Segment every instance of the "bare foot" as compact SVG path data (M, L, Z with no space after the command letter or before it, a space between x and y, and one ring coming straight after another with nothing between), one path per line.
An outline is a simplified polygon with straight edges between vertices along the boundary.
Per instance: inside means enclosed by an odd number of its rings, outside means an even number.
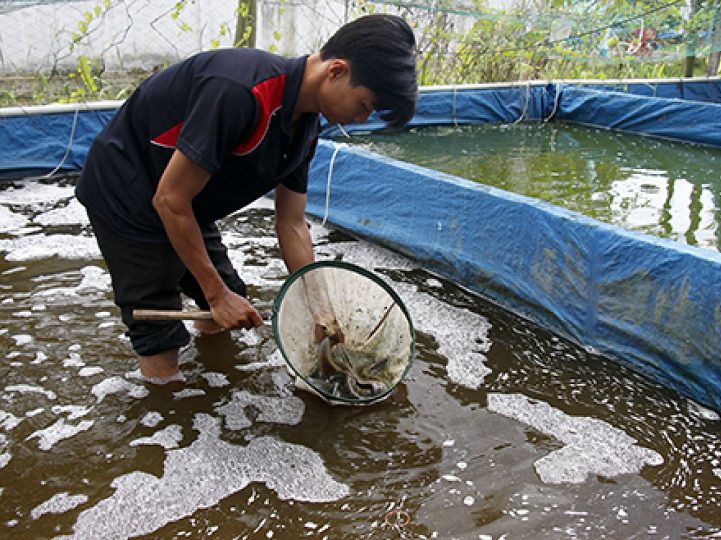
M178 355L179 349L174 349L153 355L139 357L139 363L141 375L152 382L158 381L159 385L167 381L177 380L180 375L178 364Z

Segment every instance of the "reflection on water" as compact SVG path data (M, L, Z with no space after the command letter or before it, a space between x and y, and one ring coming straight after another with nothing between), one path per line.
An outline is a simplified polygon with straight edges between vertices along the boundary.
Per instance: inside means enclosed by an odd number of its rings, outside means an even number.
M295 390L267 326L256 331L196 337L182 353L183 380L159 388L140 380L117 311L111 301L108 276L69 186L31 183L0 191L0 206L10 218L0 236L0 351L0 529L4 537L41 538L68 535L78 538L123 538L134 535L156 538L208 537L229 538L477 538L481 535L515 538L694 536L721 532L721 422L716 415L608 360L589 353L421 269L407 259L313 224L319 258L340 258L376 271L400 294L417 328L417 356L407 379L387 401L368 407L331 407L312 396ZM222 227L231 256L249 285L249 295L261 311L268 311L286 275L273 238L273 212L267 203L226 219Z
M625 228L690 244L720 250L721 244L719 233L721 194L721 150L699 147L572 125L552 123L536 124L421 128L398 134L378 134L371 137L353 137L354 142L382 154L546 201Z

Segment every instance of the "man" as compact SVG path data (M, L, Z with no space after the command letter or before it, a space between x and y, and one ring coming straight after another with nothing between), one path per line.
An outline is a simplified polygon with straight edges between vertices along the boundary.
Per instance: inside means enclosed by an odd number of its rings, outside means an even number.
M246 287L230 263L214 221L247 205L274 188L276 234L289 273L315 260L311 238L304 218L308 164L314 153L320 113L331 123L364 122L374 109L393 127L402 127L413 117L417 96L415 40L410 28L401 18L389 15L367 15L340 28L318 53L292 60L253 49L230 49L201 53L150 77L137 89L93 142L75 194L84 204L111 275L114 293L144 377L164 380L178 375L178 350L190 341L182 322L135 321L132 316L133 308L181 309L180 291L193 298L200 308L209 309L214 320L200 327L207 332L240 327L251 328L263 324L260 316L246 298Z

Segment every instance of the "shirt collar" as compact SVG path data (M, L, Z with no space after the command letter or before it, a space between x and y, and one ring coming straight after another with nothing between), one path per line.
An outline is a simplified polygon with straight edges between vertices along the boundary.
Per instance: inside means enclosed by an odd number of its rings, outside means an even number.
M283 98L283 105L281 113L281 125L284 132L289 135L291 134L294 109L298 98L308 55L288 59L286 81Z

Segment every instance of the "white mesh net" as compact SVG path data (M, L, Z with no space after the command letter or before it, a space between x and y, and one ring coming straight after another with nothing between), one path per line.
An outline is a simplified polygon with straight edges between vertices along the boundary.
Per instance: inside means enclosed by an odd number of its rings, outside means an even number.
M331 403L369 403L386 397L401 380L411 363L414 349L414 332L408 312L398 296L378 277L358 267L342 262L329 261L310 265L300 270L287 281L277 298L274 319L274 331L277 342L296 378L297 387L313 392Z

